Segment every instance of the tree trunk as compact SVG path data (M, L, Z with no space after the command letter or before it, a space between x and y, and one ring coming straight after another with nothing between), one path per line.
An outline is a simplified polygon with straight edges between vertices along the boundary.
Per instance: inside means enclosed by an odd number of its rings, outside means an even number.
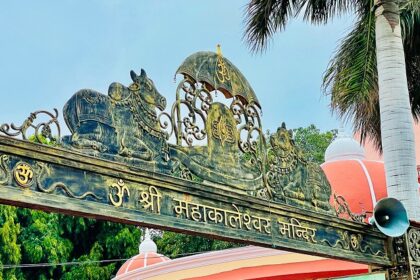
M376 42L380 111L382 140L388 196L396 198L402 202L406 208L410 219L420 221L420 203L418 189L418 184L415 154L415 146L413 128L413 121L410 108L404 55L399 18L399 8L396 0L374 0L378 7L375 12L376 20Z

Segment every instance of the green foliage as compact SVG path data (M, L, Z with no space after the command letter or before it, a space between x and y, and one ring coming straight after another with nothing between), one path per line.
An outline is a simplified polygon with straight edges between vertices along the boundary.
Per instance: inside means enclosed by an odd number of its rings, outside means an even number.
M112 274L116 267L115 263L110 264L102 266L99 261L104 258L104 251L103 247L98 243L100 242L95 242L90 251L89 254L80 257L76 261L83 263L78 266L72 266L70 269L61 279L65 280L82 279L100 280L105 279L111 279Z
M234 243L210 239L202 237L183 234L171 232L164 232L161 238L157 238L156 242L159 252L170 258L175 258L182 257L188 255L192 255L196 254L200 252L206 252L216 250L220 250L237 247L243 246L243 245Z
M20 225L17 218L17 212L15 207L7 206L0 205L0 268L6 264L19 264L22 258L21 251L21 246L18 242L18 237L20 233L21 229ZM0 269L0 279L22 279L20 271L16 269Z
M70 216L0 205L0 257L1 265L33 264L42 263L55 264L71 262L84 262L80 265L61 265L30 268L7 268L0 270L0 280L5 279L108 279L115 274L118 268L122 265L123 261L111 263L91 262L102 260L128 258L138 253L138 248L140 237L140 231L137 227Z
M22 227L22 232L19 238L22 245L23 263L48 263L55 264L67 261L70 257L73 248L72 241L62 236L63 232L61 228L60 220L58 214L52 214L44 212L25 209L19 209L18 211ZM41 279L45 277L51 278L64 271L59 271L65 267L59 267L51 266L51 267L31 269L24 270L26 275L29 272L33 279Z
M100 243L104 245L105 250L107 257L111 259L124 258L130 258L135 255L139 253L138 248L140 241L141 231L137 228L133 226L128 226L110 222L101 222L99 232L97 238Z
M28 139L29 141L37 143L45 144L51 146L59 146L59 143L56 141L57 137L51 138L47 138L41 134L36 135L38 136L33 135L29 136Z
M299 148L303 150L307 160L313 162L320 164L324 163L324 155L327 148L332 141L337 135L337 130L333 130L322 132L314 125L312 124L307 127L300 127L296 129L293 129L294 139L295 143Z

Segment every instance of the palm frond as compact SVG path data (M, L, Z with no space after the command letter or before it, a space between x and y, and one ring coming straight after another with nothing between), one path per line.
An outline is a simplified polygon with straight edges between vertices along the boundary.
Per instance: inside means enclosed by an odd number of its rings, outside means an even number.
M364 7L369 4L369 1L361 0L301 0L298 12L299 14L303 12L303 16L304 20L308 21L314 24L324 24L328 22L331 18L345 14L349 12L354 11L359 14L358 10L359 11L365 11Z
M380 124L379 97L378 93L376 59L374 29L373 15L370 9L365 9L366 13L356 24L355 28L346 37L333 58L324 75L323 89L325 93L331 96L331 106L333 111L337 112L340 117L348 121L352 121L354 131L360 132L361 143L369 137L375 145L378 151L382 152ZM418 0L405 1L402 6L400 16L406 63L408 85L413 116L418 120L420 119L420 47L420 4Z
M407 43L410 43L411 47L413 47L416 45L413 45L415 36L418 35L418 29L416 35L416 27L420 22L420 0L410 0L403 3L400 8L400 20L402 36ZM418 49L418 44L417 47Z
M289 18L294 16L297 6L298 0L251 0L246 7L245 16L245 23L246 29L243 37L251 48L251 51L256 52L264 50L267 47L268 41L276 31L280 31L284 29L288 22Z
M408 88L409 90L412 113L415 119L419 122L420 116L420 44L420 1L416 0L411 0L402 3L400 15L401 29L403 38L405 55L407 74Z
M265 50L268 44L269 39L278 31L283 31L291 18L295 18L299 16L303 13L303 18L306 20L316 24L321 23L325 23L333 17L341 15L350 11L354 11L358 14L365 10L365 6L369 5L370 1L362 0L250 0L249 4L246 6L244 23L246 27L243 37L250 47L252 52L257 52Z
M331 107L342 119L352 122L354 131L360 132L361 137L361 141L365 141L367 136L370 136L379 150L381 147L379 113L379 105L377 79L376 57L375 42L375 20L373 12L367 8L367 12L360 17L353 30L346 36L336 52L327 69L324 74L323 85L324 92L331 97Z

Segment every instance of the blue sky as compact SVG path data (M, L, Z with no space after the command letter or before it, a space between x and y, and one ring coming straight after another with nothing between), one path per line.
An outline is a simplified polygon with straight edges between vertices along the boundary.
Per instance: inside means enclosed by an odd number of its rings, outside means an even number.
M263 109L263 127L272 131L284 120L290 129L313 123L323 130L338 128L340 122L331 113L328 107L328 98L323 96L320 89L322 75L339 41L352 24L351 16L335 20L326 26L312 26L296 20L282 33L277 34L264 54L252 55L242 38L244 28L243 17L244 6L248 1L206 1L180 0L176 1L114 0L69 0L7 1L1 0L0 5L0 123L9 122L21 123L31 111L58 108L60 113L65 102L79 89L90 88L106 94L108 85L115 81L128 85L130 81L129 71L144 68L159 90L167 99L169 105L173 102L175 95L174 73L185 58L194 52L206 50L215 51L216 44L220 43L224 55L240 69L255 90Z

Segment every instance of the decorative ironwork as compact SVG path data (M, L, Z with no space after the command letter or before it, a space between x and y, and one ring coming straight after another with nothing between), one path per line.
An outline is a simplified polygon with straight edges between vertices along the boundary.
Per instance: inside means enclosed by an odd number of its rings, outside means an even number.
M357 223L339 220L329 202L331 195L331 188L321 168L316 164L306 161L303 152L295 144L292 133L283 123L275 133L266 137L262 128L260 104L249 84L237 68L219 53L199 52L187 58L176 73L184 76L177 88L176 99L169 112L165 112L166 101L143 69L140 74L130 73L133 82L127 86L117 83L110 84L107 95L91 90L80 90L69 99L64 108L64 118L72 134L63 137L60 148L34 145L20 141L10 141L2 136L0 163L0 198L2 202L67 213L79 213L117 221L149 225L154 224L159 227L223 238L234 241L252 240L256 245L269 246L339 258L383 266L393 266L390 239L368 225L361 224L367 216L352 214L343 197L335 196L337 216L346 216ZM22 135L25 140L28 128L34 128L39 141L45 137L53 139L51 130L56 124L59 131L57 116L40 111L32 114L22 126L2 125L0 132L10 136ZM418 255L417 231L411 235L411 253L407 253L406 262L412 261L407 254ZM52 120L36 125L35 117L46 114ZM413 274L418 263L412 262ZM226 100L218 102L220 93Z
M185 142L188 146L192 146L195 140L201 141L205 139L207 134L205 129L205 125L207 118L207 113L213 101L211 93L207 89L204 84L195 81L188 77L185 77L179 84L176 93L176 101L172 108L172 124L175 134L177 145L181 145ZM188 110L187 111L184 117L181 113L182 109Z
M344 219L348 219L353 221L362 223L366 221L367 215L370 212L365 212L360 214L356 214L352 213L347 202L343 196L338 195L334 193L333 195L334 199L334 208L337 216Z
M420 267L418 266L412 266L412 271L413 279L417 279L416 280L420 279Z
M388 270L389 280L409 280L409 277L408 272L405 266L396 266L398 267L393 267L389 269ZM419 278L414 278L417 279Z
M239 148L243 153L251 155L250 161L252 165L257 165L262 174L264 171L264 164L266 161L265 154L266 146L266 142L261 123L260 111L256 103L252 102L247 103L243 103L240 97L235 97L230 106L231 111L232 111L237 123L239 138Z
M18 126L13 123L9 125L10 124L4 124L0 125L0 132L6 135L14 137L21 135L24 140L28 139L27 133L30 128L34 129L33 134L36 138L38 142L42 143L46 139L55 142L59 142L61 138L61 133L60 126L58 120L58 110L54 108L54 114L47 111L38 111L31 113L21 126ZM40 116L46 116L50 118L48 121L37 123L39 124L34 124L34 121ZM57 131L57 135L53 137L51 126L54 125Z
M176 94L176 100L172 108L170 116L165 115L171 122L176 141L176 146L170 146L171 162L181 162L184 167L179 174L184 178L191 179L195 175L199 178L217 183L227 184L254 193L263 186L264 146L258 102L251 88L239 70L221 56L213 53L201 52L186 59L177 72L185 76L178 86ZM218 102L214 102L214 98L217 93L221 93L227 98L231 98L231 105L228 107ZM216 77L224 73L223 79ZM203 146L203 141L207 141L207 146ZM183 148L184 144L190 148ZM238 89L244 90L239 93ZM167 126L168 122L163 124Z

